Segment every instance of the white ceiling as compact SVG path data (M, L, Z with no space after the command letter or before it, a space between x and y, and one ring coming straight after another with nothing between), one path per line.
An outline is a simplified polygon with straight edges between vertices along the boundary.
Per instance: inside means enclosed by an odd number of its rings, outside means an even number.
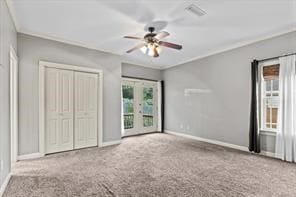
M229 49L291 31L296 29L296 0L182 0L7 0L19 32L40 36L83 46L117 54L122 55L126 62L149 66L157 68L165 68ZM124 39L123 35L140 36L145 36L144 26L160 20L165 27L161 30L168 31L171 35L164 40L183 45L183 49L179 51L167 48L163 48L159 58L155 58L144 55L139 50L127 55L125 51L137 45L140 41ZM199 17L187 12L184 8L193 3L208 13L204 16Z

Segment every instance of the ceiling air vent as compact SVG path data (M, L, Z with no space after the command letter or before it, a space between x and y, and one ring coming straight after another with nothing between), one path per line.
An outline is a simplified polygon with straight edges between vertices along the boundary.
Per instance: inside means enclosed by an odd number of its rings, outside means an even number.
M190 5L184 9L191 13L195 15L200 17L205 15L206 13L206 12L197 6L193 4Z

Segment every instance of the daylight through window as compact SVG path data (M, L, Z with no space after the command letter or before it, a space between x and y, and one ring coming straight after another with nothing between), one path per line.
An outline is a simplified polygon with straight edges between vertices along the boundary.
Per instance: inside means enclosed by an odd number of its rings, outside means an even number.
M279 65L272 65L270 66L265 66L263 69L262 93L262 117L261 126L263 130L273 130L275 131L278 127L277 122L278 124L277 118L278 120L279 99L279 82L278 78L279 70Z

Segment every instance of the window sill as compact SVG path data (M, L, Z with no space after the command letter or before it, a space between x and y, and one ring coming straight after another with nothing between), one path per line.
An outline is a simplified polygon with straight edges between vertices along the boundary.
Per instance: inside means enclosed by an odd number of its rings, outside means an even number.
M272 130L260 130L260 134L262 135L275 136L276 136L277 132L278 131Z

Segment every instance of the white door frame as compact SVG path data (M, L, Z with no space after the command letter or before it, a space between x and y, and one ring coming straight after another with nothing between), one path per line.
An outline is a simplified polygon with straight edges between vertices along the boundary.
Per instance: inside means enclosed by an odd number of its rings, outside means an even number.
M45 69L46 67L53 68L76 71L92 73L98 74L99 78L98 82L99 84L98 88L99 88L98 92L99 96L98 97L99 101L98 106L98 147L102 147L103 141L103 71L99 69L97 69L72 65L56 63L44 61L39 61L39 152L43 157L45 154Z
M13 47L11 45L10 50L10 135L11 141L10 139L11 145L11 163L13 163L17 161L18 153L18 58L15 51ZM16 61L16 64L12 63Z
M122 136L127 137L125 136L134 135L138 133L137 128L138 130L138 120L137 122L138 117L135 115L137 115L138 107L138 99L135 99L138 97L137 90L135 90L139 87L137 87L135 81L131 81L124 79L122 79L121 86L126 85L132 86L133 88L134 103L133 107L134 113L133 111L134 119L134 123L133 128L125 129L124 126L124 108L122 108L122 114L123 128L123 132ZM123 105L123 99L122 101L122 107ZM127 132L129 133L131 134L127 134ZM123 89L122 90L123 92ZM123 94L122 95L123 97Z
M125 129L124 128L124 123L123 126L123 136L125 137L140 134L155 132L159 131L158 127L159 123L159 101L158 99L160 99L159 94L159 89L158 82L156 81L141 79L137 79L125 77L123 77L122 80L122 85L135 82L139 84L140 83L150 84L148 86L154 87L154 88L156 92L154 92L155 99L158 101L154 103L155 108L154 113L154 122L156 122L155 129L156 130L150 131L148 127L146 130L143 127L140 133L139 131L140 127L140 125L144 124L141 121L137 120L134 125L136 127L130 130L129 129L130 134L127 134ZM134 104L134 111L135 121L136 119L136 110L139 110L138 107L139 102L135 97L139 98L139 96L137 92L135 92L137 90L138 86L139 85L135 84L134 87L134 99L136 100ZM122 116L124 115L122 110ZM136 108L135 106L136 104Z

